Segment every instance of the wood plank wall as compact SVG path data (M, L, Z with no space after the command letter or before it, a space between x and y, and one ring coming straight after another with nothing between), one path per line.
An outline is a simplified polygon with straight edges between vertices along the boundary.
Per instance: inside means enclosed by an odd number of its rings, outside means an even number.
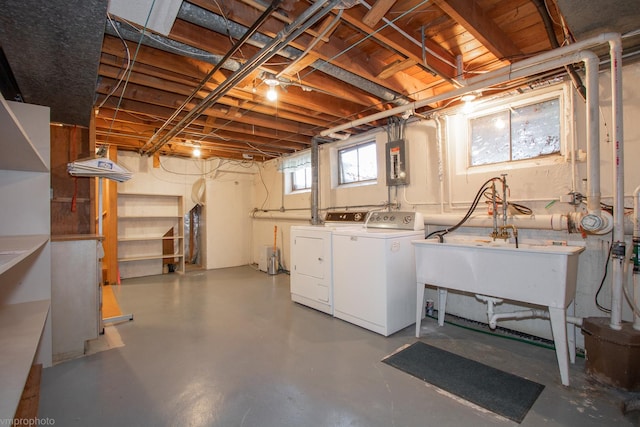
M80 159L91 157L89 129L71 125L51 125L50 131L51 139L51 187L52 191L51 208L51 235L88 234L95 234L94 213L92 207L93 178L77 178L70 176L67 172L67 163Z

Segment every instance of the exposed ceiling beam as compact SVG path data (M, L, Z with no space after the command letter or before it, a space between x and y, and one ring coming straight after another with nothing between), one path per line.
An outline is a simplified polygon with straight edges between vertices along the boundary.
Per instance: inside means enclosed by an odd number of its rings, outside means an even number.
M372 28L378 23L396 2L398 0L377 0L370 10L364 17L362 22L366 25Z
M398 72L402 71L415 65L416 61L412 59L407 59L403 60L397 60L388 65L378 74L377 78L385 79L390 77Z
M460 24L485 46L492 53L499 59L504 59L513 62L513 59L518 57L522 52L500 28L492 21L484 10L479 6L475 0L435 0L435 3L448 15Z
M452 80L456 77L457 71L452 64L456 64L456 59L447 51L440 46L429 39L425 39L425 47L431 51L436 52L438 56L428 55L427 64L424 64L422 58L422 48L399 33L394 33L382 34L382 32L372 33L372 38L377 41L384 47L389 48L402 55L415 61L445 79ZM364 15L363 10L354 8L346 11L343 15L344 20L359 30L364 34L371 34L371 29L362 22ZM441 59L442 57L446 62Z

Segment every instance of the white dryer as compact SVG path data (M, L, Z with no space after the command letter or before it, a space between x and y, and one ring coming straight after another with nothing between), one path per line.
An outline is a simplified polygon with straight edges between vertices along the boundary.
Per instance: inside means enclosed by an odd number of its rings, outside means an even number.
M366 212L354 211L347 212L329 212L325 217L325 224L316 226L309 225L301 226L292 226L290 231L291 247L290 287L292 301L305 305L333 316L332 246L332 236L334 231L342 229L362 228L366 217Z
M421 214L414 212L374 212L367 221L367 228L353 228L334 231L332 236L333 260L334 316L383 335L387 336L415 322L416 293L415 288L415 261L414 248L410 241L424 238L424 220Z

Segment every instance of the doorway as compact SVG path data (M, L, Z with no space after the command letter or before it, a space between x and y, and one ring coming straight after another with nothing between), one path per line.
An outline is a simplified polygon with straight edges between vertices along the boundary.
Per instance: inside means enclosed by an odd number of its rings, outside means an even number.
M202 268L201 243L201 225L202 205L195 205L185 216L184 225L185 223L185 269L197 269Z

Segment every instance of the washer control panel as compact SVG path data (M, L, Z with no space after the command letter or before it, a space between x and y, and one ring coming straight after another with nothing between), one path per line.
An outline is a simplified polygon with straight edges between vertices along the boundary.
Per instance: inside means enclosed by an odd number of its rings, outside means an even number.
M376 211L370 213L368 218L365 222L366 226L370 228L383 228L403 230L424 230L424 218L422 214L418 212L404 212L400 211L388 212L380 212Z

